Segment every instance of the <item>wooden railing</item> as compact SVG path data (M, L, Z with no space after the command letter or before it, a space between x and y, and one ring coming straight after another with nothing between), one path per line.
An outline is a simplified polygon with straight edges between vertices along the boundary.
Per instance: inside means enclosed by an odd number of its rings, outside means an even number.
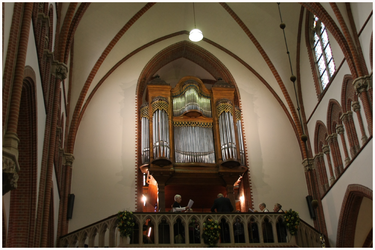
M61 237L59 243L59 247L119 247L117 246L129 247L207 247L202 236L203 223L208 219L216 220L221 226L220 240L217 244L218 247L311 247L321 247L320 236L319 232L303 221L301 222L296 236L291 236L289 232L285 227L283 223L283 214L278 213L179 213L158 212L160 213L134 213L136 224L134 232L130 237L130 244L125 246L119 234L116 223L117 217L114 215Z

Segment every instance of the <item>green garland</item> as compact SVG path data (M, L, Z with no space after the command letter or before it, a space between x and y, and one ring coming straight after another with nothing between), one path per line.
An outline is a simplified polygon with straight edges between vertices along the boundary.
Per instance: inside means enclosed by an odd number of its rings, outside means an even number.
M220 226L217 221L213 221L212 219L208 219L204 224L203 222L203 238L205 243L211 246L213 246L218 242L220 235Z
M295 235L298 229L299 223L300 223L300 219L298 214L297 212L290 209L289 211L285 211L284 220L284 222L286 226L289 230L291 235Z
M117 215L117 226L120 232L120 236L122 237L129 236L131 235L134 229L135 223L134 216L132 212L126 211L119 211Z

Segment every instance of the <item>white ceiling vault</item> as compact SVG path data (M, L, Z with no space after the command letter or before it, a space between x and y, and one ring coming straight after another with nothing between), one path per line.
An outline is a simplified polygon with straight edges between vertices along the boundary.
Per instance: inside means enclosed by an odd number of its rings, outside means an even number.
M84 101L76 103L78 99L87 100L106 75L125 58L136 57L141 61L145 58L152 58L158 52L175 43L183 41L190 42L188 38L188 32L194 28L193 2L158 2L154 4L143 2L84 3L77 4L75 13L79 13L80 7L84 9L75 29L73 47L74 51L72 83L71 88L71 104L79 112L85 104ZM216 52L224 55L231 59L226 61L221 56L220 61L226 66L232 60L240 60L251 68L255 78L262 79L267 83L268 87L293 117L288 99L294 103L294 113L296 108L296 103L293 86L290 80L291 71L283 33L279 26L281 22L279 12L279 6L282 14L282 20L286 25L285 32L294 74L296 70L296 55L298 28L301 11L301 3L287 3L265 2L261 3L245 2L231 2L225 3L251 33L256 41L250 39L241 26L221 3L207 2L194 2L196 27L202 30L205 39L194 44L203 48L215 56ZM219 76L213 76L202 67L184 58L180 58L167 64L157 72L161 78L169 83L174 84L182 77L186 75L193 75L203 79L216 80ZM275 76L275 72L279 76L289 96L287 97L280 87L280 83ZM68 9L70 3L63 3L62 13L63 17ZM264 57L268 57L275 70L271 70ZM137 17L136 22L129 22L133 17ZM170 37L162 39L165 35Z

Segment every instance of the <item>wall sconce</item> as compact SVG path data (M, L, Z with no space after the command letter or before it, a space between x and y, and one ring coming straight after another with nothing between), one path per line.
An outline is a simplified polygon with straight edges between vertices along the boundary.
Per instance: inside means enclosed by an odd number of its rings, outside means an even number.
M242 195L241 197L240 195L240 200L242 204L244 201L244 196Z

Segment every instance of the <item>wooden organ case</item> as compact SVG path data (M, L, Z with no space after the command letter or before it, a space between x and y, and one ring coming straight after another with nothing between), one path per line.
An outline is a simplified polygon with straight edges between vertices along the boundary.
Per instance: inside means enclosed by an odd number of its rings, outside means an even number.
M235 87L220 79L209 90L199 78L188 76L181 79L174 88L158 77L147 84L145 98L139 109L140 117L140 157L141 163L140 170L143 174L143 184L142 195L151 197L149 204L153 205L158 202L158 208L148 208L138 209L138 211L168 211L173 203L173 196L177 193L181 194L185 200L182 205L186 204L189 198L199 202L198 211L209 211L217 194L221 192L227 195L235 206L235 195L234 190L241 176L247 171L241 121L241 111L235 104ZM152 192L150 182L157 186Z

